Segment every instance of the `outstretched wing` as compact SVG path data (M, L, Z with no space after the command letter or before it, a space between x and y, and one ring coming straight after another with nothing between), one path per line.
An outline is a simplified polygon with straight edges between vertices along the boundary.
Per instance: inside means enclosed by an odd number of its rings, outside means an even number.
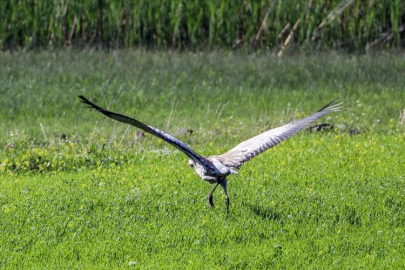
M83 103L88 105L103 114L117 121L132 125L141 129L153 135L158 137L167 142L178 149L184 153L195 162L198 163L207 169L207 171L216 171L211 162L195 152L188 146L180 140L154 127L145 124L135 119L116 113L107 110L102 108L86 99L84 96L80 95L79 97Z
M295 134L295 133L304 128L322 116L335 112L340 111L344 102L339 103L335 100L334 100L309 117L298 120L277 128L272 129L250 139L241 143L232 149L217 157L221 162L227 166L235 169L239 169L241 165L263 152Z

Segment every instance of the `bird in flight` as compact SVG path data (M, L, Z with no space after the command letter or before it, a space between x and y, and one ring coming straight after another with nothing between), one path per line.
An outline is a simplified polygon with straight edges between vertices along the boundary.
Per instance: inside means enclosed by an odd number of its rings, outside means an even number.
M143 123L133 118L106 110L91 102L81 95L79 97L83 103L105 115L117 121L132 125L145 131L157 137L170 144L188 156L188 166L192 167L199 176L204 180L215 185L207 197L211 207L214 207L213 198L213 193L219 185L223 188L226 198L226 209L229 214L229 198L227 190L227 176L233 174L237 174L242 165L254 157L285 140L321 117L328 114L342 110L342 106L345 102L332 101L310 116L303 118L273 129L269 130L258 135L239 144L224 154L218 155L203 156L198 154L182 141L152 126Z

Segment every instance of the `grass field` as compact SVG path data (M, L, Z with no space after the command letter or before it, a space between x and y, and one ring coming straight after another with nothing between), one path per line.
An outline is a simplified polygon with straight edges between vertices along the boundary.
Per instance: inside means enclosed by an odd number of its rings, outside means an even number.
M359 56L332 53L287 57L281 60L272 55L243 55L223 53L200 54L150 53L140 51L100 52L98 51L0 54L0 144L0 267L9 268L261 268L399 268L405 264L405 115L405 75L405 55L394 52ZM244 165L239 176L230 177L231 214L227 217L222 190L214 194L216 209L209 208L206 196L212 187L203 181L189 168L184 155L149 135L139 136L136 129L114 122L82 106L77 97L80 93L109 109L127 114L176 135L202 155L222 153L239 142L268 129L312 113L337 96L345 95L352 102L346 111L328 116L317 122L334 124L334 130L317 133L302 132Z

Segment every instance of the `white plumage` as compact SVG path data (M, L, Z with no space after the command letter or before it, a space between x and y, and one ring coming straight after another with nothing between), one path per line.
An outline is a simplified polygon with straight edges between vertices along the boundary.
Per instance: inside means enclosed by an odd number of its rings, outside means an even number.
M154 127L145 124L135 119L106 110L89 101L83 96L78 97L86 104L107 116L115 120L132 125L141 129L162 139L186 154L189 158L188 165L194 168L196 172L203 180L216 185L208 196L210 204L213 208L213 193L219 184L223 188L226 196L227 211L229 211L229 197L227 193L227 181L226 177L231 174L237 174L241 166L249 160L286 139L292 136L297 132L323 116L331 113L340 111L344 102L333 101L328 104L312 115L307 117L267 131L256 136L239 144L235 147L222 155L202 156L193 151L190 147L180 140Z

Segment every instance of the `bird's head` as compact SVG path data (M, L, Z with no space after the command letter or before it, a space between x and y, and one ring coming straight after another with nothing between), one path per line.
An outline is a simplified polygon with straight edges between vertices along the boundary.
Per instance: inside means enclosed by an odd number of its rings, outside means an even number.
M191 167L194 167L195 164L193 160L191 158L190 160L189 158L188 163L187 165Z

